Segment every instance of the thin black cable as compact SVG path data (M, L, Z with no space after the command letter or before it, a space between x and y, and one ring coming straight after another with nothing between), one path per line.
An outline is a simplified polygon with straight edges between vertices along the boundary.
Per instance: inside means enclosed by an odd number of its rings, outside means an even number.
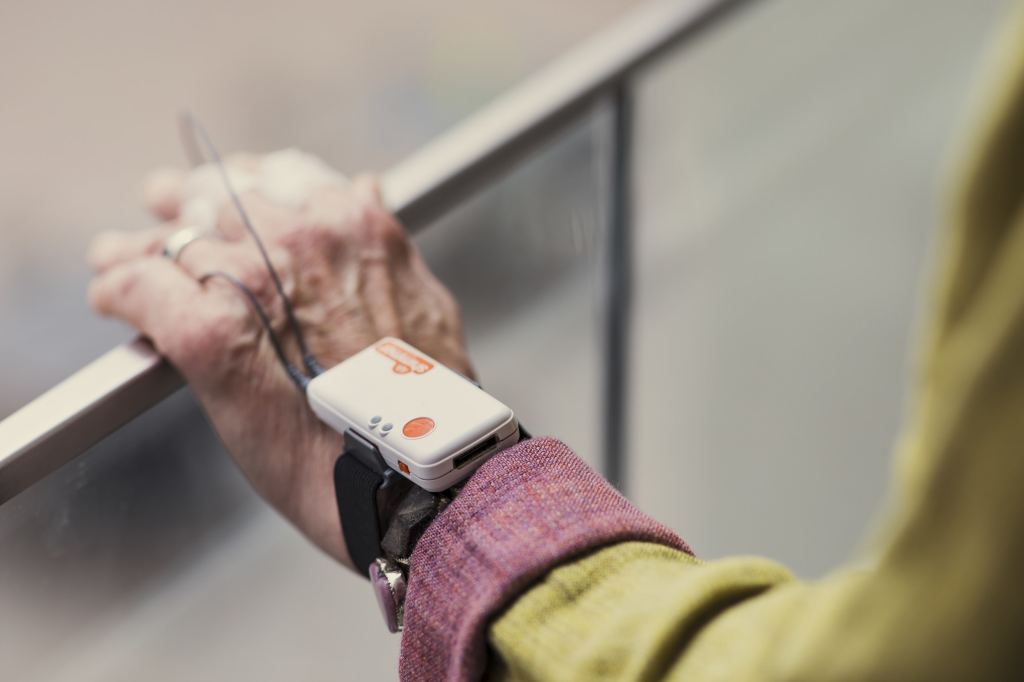
M271 344L280 363L292 382L296 385L299 390L304 393L310 380L302 371L288 360L280 340L266 312L256 296L248 287L237 278L229 273L222 271L215 271L202 275L199 279L200 283L205 284L208 280L218 277L222 278L230 283L246 297L269 337Z
M289 299L285 293L279 276L271 261L264 245L253 225L242 203L231 182L221 155L203 126L191 113L185 111L182 115L182 124L192 133L193 141L197 141L206 148L206 152L213 161L220 174L226 190L231 198L246 229L255 242L283 304L287 319L298 344L306 369L313 377L324 371L317 359L309 350ZM187 151L196 152L197 148L186 145Z

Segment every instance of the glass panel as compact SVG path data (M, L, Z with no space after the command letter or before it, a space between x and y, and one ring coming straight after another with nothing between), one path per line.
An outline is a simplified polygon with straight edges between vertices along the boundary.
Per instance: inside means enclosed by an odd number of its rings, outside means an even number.
M603 188L606 184L606 150L607 112L602 110L523 164L493 188L483 192L430 229L418 240L427 260L460 301L465 318L469 346L484 387L516 410L524 425L535 435L553 434L570 444L596 467L601 454L599 424L601 403L603 274L605 234Z
M851 554L883 499L904 398L909 348L928 243L938 222L940 172L988 35L1008 1L822 3L809 1L757 3L692 48L671 55L639 83L637 161L639 278L633 386L631 491L642 506L678 529L705 556L758 552L784 561L802 574L817 575Z
M348 575L305 543L295 531L260 502L220 448L188 393L184 391L0 508L0 594L9 627L0 643L5 672L27 680L191 679L214 669L222 679L336 679L339 669L376 680L393 677L399 639L387 636L366 582ZM507 177L429 230L419 241L429 261L462 300L469 340L480 375L489 390L522 410L523 422L542 433L556 433L584 452L599 453L593 428L599 404L599 336L602 230L597 134L603 127L599 118L586 120Z
M362 7L316 0L248 7L241 11L188 0L172 4L115 0L100 7L63 3L56 23L52 8L7 1L0 6L0 39L6 48L0 78L9 87L0 105L0 144L5 151L0 187L0 418L129 334L117 325L97 321L85 307L84 244L100 229L150 223L135 206L137 178L156 164L180 158L173 117L186 104L203 118L223 149L306 147L344 168L385 168L627 7L624 0L571 0L554 8L537 2L495 7L455 0L420 6L387 1ZM344 574L259 501L220 448L185 391L0 509L0 605L6 625L0 643L4 680L64 680L301 679L394 678L399 640L387 634L365 582ZM487 387L516 405L531 387L515 386L514 373L527 365L573 384L559 389L573 404L559 405L554 394L525 410L524 418L539 430L565 433L593 452L581 425L596 399L589 385L571 382L595 375L593 347L583 343L557 368L534 362L545 344L566 334L576 342L591 325L597 216L588 123L438 227L423 245L463 297L477 363ZM489 311L468 278L484 278L479 290L504 303ZM551 196L531 207L535 193Z

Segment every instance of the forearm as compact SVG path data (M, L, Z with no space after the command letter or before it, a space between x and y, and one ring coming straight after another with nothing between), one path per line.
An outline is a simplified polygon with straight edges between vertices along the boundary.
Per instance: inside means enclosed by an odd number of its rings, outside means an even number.
M664 546L641 543L621 543L552 570L496 620L490 630L490 642L496 654L491 670L494 679L571 680L622 680L675 678L693 680L715 679L711 672L735 671L763 658L760 649L781 612L745 619L743 632L737 638L716 636L706 643L708 626L749 599L796 584L785 569L764 559L742 558L706 564L689 555Z
M627 541L643 541L689 552L687 545L671 531L639 511L558 440L537 437L501 452L483 465L444 512L426 529L411 558L400 669L403 679L476 679L486 665L486 627L495 615L556 566L603 547Z
M558 569L496 622L491 637L513 677L584 678L607 665L626 676L671 677L680 679L849 680L1017 679L1024 665L1018 634L1024 630L1024 593L1018 585L1024 564L1024 422L1019 414L1024 403L1024 138L1024 4L1008 20L1009 31L994 60L992 89L956 196L916 390L916 398L900 453L900 476L896 499L880 539L878 557L871 571L844 571L811 586L779 578L757 590L766 565L756 560L730 560L697 565L684 557L654 559L626 549L611 550L598 583L619 586L609 601L607 588L589 586L575 566ZM587 604L601 603L604 618L587 619ZM677 585L653 588L649 578L654 573ZM572 588L580 591L571 601L558 598ZM549 656L557 647L576 655ZM604 659L613 650L622 660ZM650 642L666 643L650 650Z

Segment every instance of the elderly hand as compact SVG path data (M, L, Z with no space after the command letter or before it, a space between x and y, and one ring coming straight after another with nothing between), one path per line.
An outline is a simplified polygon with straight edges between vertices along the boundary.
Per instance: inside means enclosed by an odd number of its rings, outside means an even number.
M350 567L334 497L332 473L334 461L343 448L342 436L320 423L279 364L266 334L243 296L225 279L198 280L213 271L228 272L250 288L266 309L292 363L303 366L280 301L254 243L224 192L210 189L210 167L183 174L162 174L147 186L147 203L164 225L139 231L105 233L95 239L88 258L97 274L89 290L90 303L99 313L124 320L148 337L188 381L227 448L258 491L321 548ZM239 156L228 161L229 171L267 182L238 182L242 201L282 280L312 353L328 368L386 335L405 339L457 371L472 376L462 338L459 312L451 295L429 271L397 220L384 209L376 181L363 177L350 184L338 176L320 174L321 183L296 200L294 188L280 195L267 161L273 157ZM217 231L186 246L175 261L160 255L167 236L199 219L215 223Z

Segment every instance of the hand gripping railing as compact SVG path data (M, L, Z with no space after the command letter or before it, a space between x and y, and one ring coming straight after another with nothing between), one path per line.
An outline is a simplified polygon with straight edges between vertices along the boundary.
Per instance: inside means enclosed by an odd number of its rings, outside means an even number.
M417 230L492 180L599 102L610 98L614 112L608 281L605 395L604 412L605 473L612 482L622 486L625 412L625 384L630 294L629 211L629 76L664 50L701 31L744 0L676 0L646 4L509 92L384 175L383 188L386 203L410 230ZM184 385L180 377L142 338L115 348L0 422L0 505L86 450L90 446L152 407Z

